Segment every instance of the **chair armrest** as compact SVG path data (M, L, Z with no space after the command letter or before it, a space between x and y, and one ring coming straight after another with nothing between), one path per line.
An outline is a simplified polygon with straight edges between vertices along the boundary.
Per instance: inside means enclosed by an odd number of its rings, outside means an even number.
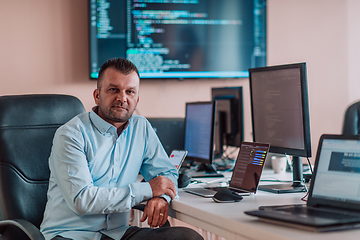
M30 222L23 219L17 219L13 220L4 220L0 221L0 230L1 234L5 232L8 225L9 226L14 226L18 228L23 232L32 240L46 240L40 231L40 230L31 223Z
M142 211L143 212L145 208L146 205L144 204L138 204L134 206L131 208Z
M134 209L139 210L143 212L145 208L145 204L138 204L132 207L132 209ZM170 224L168 220L167 220L163 226L160 227L170 227Z

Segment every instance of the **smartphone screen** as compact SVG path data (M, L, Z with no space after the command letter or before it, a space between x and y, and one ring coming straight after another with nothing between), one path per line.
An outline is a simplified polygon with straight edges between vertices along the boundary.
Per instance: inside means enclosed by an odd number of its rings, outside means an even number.
M169 158L173 165L179 170L179 169L187 154L187 151L185 150L173 150L170 155Z

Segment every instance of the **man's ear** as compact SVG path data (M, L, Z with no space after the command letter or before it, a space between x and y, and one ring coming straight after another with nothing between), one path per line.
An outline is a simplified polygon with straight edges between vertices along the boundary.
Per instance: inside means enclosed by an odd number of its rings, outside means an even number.
M137 106L139 102L139 96L138 96L136 104L135 109L137 109Z
M93 93L94 100L96 105L99 105L99 89L95 89Z

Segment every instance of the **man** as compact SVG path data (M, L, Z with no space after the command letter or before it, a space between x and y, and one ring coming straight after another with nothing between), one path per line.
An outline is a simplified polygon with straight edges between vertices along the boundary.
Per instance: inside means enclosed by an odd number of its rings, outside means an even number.
M153 228L164 225L168 216L170 200L176 198L177 190L177 170L170 162L166 153L148 121L144 118L133 114L139 101L139 89L140 77L137 69L132 63L125 59L110 59L100 68L97 86L93 94L96 105L90 113L80 114L58 129L54 137L52 150L49 160L49 165L51 172L49 183L48 198L41 229L46 239L73 239L78 240L97 239L118 240L133 239L203 239L200 235L191 229L176 227ZM128 224L131 207L148 199L141 221L146 221L152 228L129 227ZM147 182L136 182L139 171Z

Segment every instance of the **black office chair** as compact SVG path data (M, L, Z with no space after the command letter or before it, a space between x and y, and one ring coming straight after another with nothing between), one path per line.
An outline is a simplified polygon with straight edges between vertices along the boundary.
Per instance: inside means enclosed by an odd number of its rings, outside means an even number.
M33 95L0 96L0 206L4 220L0 222L0 239L44 239L38 228L41 223L47 199L48 182L50 173L48 166L48 158L50 154L54 133L59 126L65 123L78 114L85 112L84 107L80 100L75 97L66 95L37 94Z
M59 126L65 123L78 114L85 112L84 107L80 100L75 97L66 95L37 94L33 95L26 95L4 96L0 96L0 206L4 221L0 221L0 240L15 239L22 239L43 240L44 238L39 229L42 220L47 198L48 183L50 172L48 165L48 158L50 154L54 133ZM144 210L144 205L134 206L134 209ZM166 226L170 225L168 221Z
M344 135L356 135L360 134L360 101L355 103L354 103L347 108L344 119L342 133Z

